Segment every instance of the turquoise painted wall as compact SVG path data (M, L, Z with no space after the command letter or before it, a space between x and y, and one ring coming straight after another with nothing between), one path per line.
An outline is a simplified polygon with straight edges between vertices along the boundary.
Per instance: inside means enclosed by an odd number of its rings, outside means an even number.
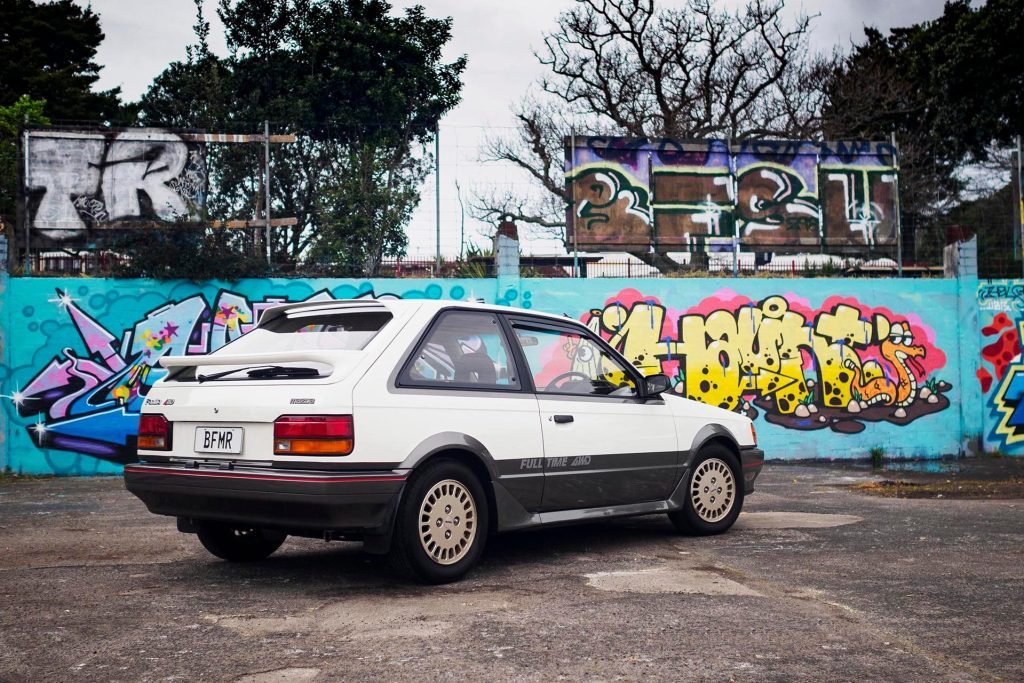
M973 351L961 349L961 283L957 280L746 279L582 280L560 279L486 280L258 280L200 284L130 280L17 278L1 282L0 319L7 342L0 371L0 407L4 423L0 463L20 473L115 474L130 456L138 410L147 389L163 372L156 363L161 356L210 352L249 329L266 307L280 302L333 297L476 298L568 315L598 331L644 371L668 373L676 392L752 416L770 459L865 458L872 447L882 447L892 457L933 457L960 452L974 425L962 402L963 376L974 378Z

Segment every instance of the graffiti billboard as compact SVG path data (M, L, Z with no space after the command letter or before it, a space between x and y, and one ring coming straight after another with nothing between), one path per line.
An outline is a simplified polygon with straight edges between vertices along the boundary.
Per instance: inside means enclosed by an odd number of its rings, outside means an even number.
M566 139L566 180L570 203L567 219L567 243L589 251L655 250L680 251L732 246L734 238L748 250L797 251L826 246L837 251L869 252L879 247L897 246L897 182L896 153L892 144L867 142L745 141L728 144L725 140L683 141L578 136Z
M267 307L286 301L371 297L483 299L570 316L602 336L642 372L668 374L675 394L750 416L771 458L863 458L875 446L896 457L932 457L957 452L961 445L961 358L956 282L949 280L750 280L734 283L735 291L714 280L600 280L524 279L501 294L495 280L244 280L234 284L107 280L16 279L8 280L0 312L10 344L0 369L0 411L6 432L6 464L19 472L72 474L113 473L133 458L138 413L151 386L163 375L160 357L209 353L254 327ZM1007 429L1015 429L1014 405L1024 390L1001 398L1010 416Z
M86 237L87 230L135 226L140 224L198 220L206 202L207 168L204 144L164 130L140 128L100 132L85 130L27 130L24 146L24 193L28 223L36 239L41 237L56 242L68 242Z

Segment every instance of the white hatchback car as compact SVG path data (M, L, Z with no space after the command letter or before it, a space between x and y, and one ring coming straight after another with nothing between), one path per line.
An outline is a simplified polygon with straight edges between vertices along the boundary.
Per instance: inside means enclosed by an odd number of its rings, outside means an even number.
M363 541L367 552L388 553L399 567L430 583L458 579L477 562L491 533L622 516L666 513L683 533L717 534L731 527L764 462L750 419L671 394L665 375L644 376L603 340L578 321L531 311L455 301L343 300L282 305L266 311L255 329L209 355L164 358L168 374L147 394L138 432L139 464L125 466L125 485L155 513L176 516L180 531L195 533L210 552L227 560L259 560L273 553L288 535Z

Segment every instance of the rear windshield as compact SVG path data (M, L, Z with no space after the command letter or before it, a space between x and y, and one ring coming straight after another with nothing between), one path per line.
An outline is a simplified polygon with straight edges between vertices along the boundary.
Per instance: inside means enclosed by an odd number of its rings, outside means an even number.
M380 311L323 312L299 310L283 315L277 316L221 348L216 353L231 354L271 353L279 351L331 350L363 350L392 317L390 312Z

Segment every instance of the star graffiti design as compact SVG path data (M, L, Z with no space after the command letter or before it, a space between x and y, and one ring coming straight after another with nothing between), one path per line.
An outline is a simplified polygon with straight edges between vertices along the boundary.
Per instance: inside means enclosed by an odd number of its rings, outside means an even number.
M40 445L42 445L46 434L48 430L47 426L43 423L41 417L32 427L36 435L38 441Z
M7 398L11 400L17 408L23 405L25 401L25 397L23 393L17 385L16 385L13 393L9 395L4 394L0 394L0 398Z
M49 303L56 303L60 309L65 309L72 305L75 302L79 301L79 299L71 297L66 287L56 298L47 299Z
M176 336L179 327L174 325L170 322L168 322L162 331L167 338L171 337Z

